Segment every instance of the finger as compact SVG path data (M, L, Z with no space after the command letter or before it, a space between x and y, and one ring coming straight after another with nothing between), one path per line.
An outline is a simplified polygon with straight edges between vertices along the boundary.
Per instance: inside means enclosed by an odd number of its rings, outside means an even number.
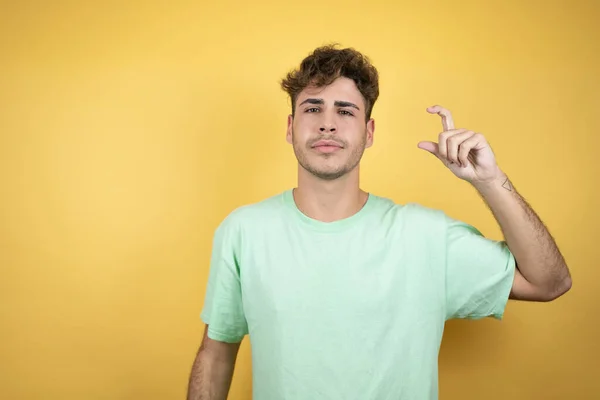
M427 141L423 141L418 143L418 147L436 156L437 157L439 157L438 152L438 144L433 142Z
M452 115L450 111L438 105L427 108L428 112L437 114L441 116L442 120L443 130L446 131L454 129L454 123Z
M457 129L459 130L453 129L455 130L445 131L440 133L438 138L439 150L439 156L444 159L448 159L448 139L454 135L462 133L466 131L466 129Z
M467 166L469 161L468 162L468 157L471 151L472 150L478 148L481 144L483 135L477 133L473 133L473 135L466 140L461 143L458 153L458 157L463 167Z
M458 133L448 138L448 145L447 143L448 151L448 160L452 162L457 164L462 167L467 165L466 161L463 163L459 156L459 149L462 148L464 142L471 138L471 137L476 134L472 131L467 130L463 130L463 132Z

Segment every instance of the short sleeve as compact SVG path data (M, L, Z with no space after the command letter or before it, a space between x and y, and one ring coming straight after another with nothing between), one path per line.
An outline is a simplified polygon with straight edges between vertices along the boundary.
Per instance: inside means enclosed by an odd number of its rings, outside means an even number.
M247 324L243 309L240 274L235 255L235 232L228 221L224 221L215 232L204 304L200 317L208 326L208 337L214 340L232 343L240 342L248 332Z
M504 241L491 240L484 237L474 226L446 217L446 238L447 242L446 271L446 319L458 318L477 319L491 316L497 319L502 319L513 283L516 265L514 257Z

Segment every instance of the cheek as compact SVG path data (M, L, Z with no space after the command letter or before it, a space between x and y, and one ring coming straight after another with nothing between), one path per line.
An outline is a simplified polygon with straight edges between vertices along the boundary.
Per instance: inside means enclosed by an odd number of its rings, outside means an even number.
M296 142L303 142L308 140L314 136L318 130L318 126L315 122L305 118L306 119L296 120L292 127L293 129L293 133Z
M307 114L309 115L302 115L295 120L295 129L306 131L311 131L317 129L320 123L317 115Z
M336 121L336 124L340 132L344 134L345 132L349 136L355 136L357 132L365 129L359 121L357 117L340 116Z

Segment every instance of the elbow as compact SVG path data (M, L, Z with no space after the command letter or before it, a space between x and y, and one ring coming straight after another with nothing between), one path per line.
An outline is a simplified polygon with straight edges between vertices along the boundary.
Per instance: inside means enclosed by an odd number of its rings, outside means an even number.
M570 275L566 275L568 276L564 278L559 286L560 288L559 293L561 293L557 297L561 296L570 290L572 286L572 279Z
M567 293L571 289L572 285L572 280L570 275L568 275L557 282L553 285L551 289L547 290L543 300L547 302L555 300Z

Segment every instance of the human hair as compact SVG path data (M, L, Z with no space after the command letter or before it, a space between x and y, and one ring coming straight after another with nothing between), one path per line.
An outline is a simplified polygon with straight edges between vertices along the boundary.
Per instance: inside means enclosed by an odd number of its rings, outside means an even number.
M292 115L294 115L297 95L308 86L322 87L330 84L339 77L346 77L354 81L365 102L365 112L366 120L370 119L373 107L379 95L379 79L377 70L366 56L352 48L337 49L337 44L331 44L317 48L302 61L299 68L291 71L281 81L281 87L290 97L292 104Z

